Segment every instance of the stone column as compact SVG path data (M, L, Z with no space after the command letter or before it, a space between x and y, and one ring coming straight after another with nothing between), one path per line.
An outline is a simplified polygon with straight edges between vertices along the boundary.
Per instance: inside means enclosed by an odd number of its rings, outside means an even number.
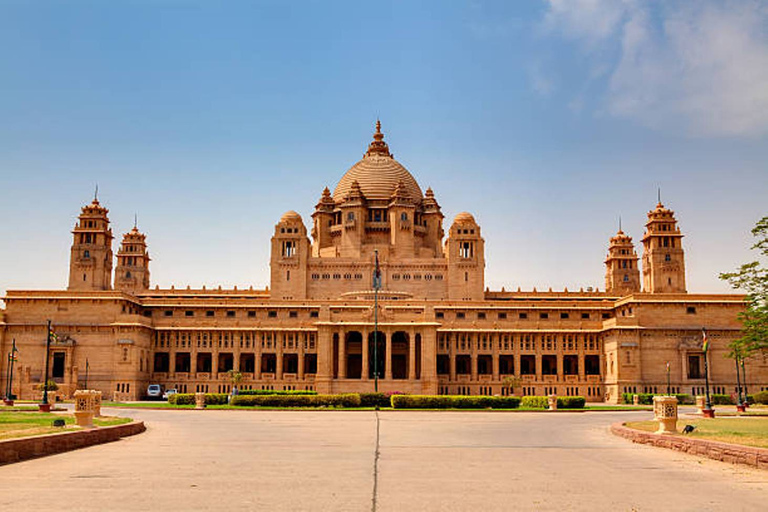
M318 325L317 340L317 373L315 379L316 390L320 393L327 393L331 392L331 385L333 369L333 331L331 326L327 325ZM327 310L323 313L327 316Z
M297 333L298 345L298 379L303 381L304 377L305 368L304 365L304 344L307 339L308 334L305 332L301 333ZM298 339L300 335L303 339Z
M385 359L385 376L384 376L386 380L392 380L392 333L387 331L384 335L386 336L385 347L386 356Z
M254 331L254 372L254 380L261 380L262 346L261 333Z
M454 352L449 352L450 372L450 380L453 384L456 380L456 353Z
M470 367L471 374L470 378L472 382L477 381L478 377L478 356L477 352L473 350L471 354L471 369Z
M346 341L347 333L342 331L339 335L338 362L338 379L347 379L346 348Z
M416 337L413 329L407 332L409 337L408 342L408 378L410 382L416 380Z
M367 329L364 329L362 333L363 337L362 346L362 361L361 380L369 380L369 343L368 336L369 334Z
M274 334L276 342L276 360L275 381L282 381L283 377L283 339L284 333L275 332Z

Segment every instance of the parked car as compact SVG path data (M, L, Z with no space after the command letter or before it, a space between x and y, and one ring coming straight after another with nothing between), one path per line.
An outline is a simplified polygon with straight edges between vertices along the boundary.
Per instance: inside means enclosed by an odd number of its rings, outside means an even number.
M161 385L157 384L152 384L148 386L147 396L150 400L155 399L160 399L163 395L163 390Z
M166 390L162 397L164 400L168 400L171 395L177 394L177 390L172 388L173 389L170 389Z

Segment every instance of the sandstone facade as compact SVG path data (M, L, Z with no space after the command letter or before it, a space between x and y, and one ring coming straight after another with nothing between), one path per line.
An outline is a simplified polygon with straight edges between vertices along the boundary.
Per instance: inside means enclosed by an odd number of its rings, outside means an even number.
M622 392L666 392L668 362L673 392L701 394L704 383L701 329L706 326L710 342L710 379L714 392L733 393L736 385L734 362L725 358L728 343L739 336L738 314L744 307L742 295L687 294L682 236L673 212L660 203L649 212L643 242L642 270L631 238L620 230L609 242L605 291L489 291L484 286L484 244L480 226L469 212L457 215L445 236L442 211L431 188L423 192L414 178L391 154L378 125L364 158L345 173L333 193L324 190L315 208L309 232L300 215L290 210L277 222L271 242L271 287L265 290L151 289L147 240L136 226L122 238L113 277L112 237L107 210L95 199L84 207L73 231L68 290L6 292L6 310L0 310L0 350L6 354L15 338L19 350L14 391L20 398L36 398L45 367L46 320L51 319L56 335L49 351L51 374L65 397L84 385L86 359L89 365L88 388L101 390L106 398L141 398L152 382L184 392L228 392L232 387L226 372L232 368L244 374L241 388L312 389L325 393L372 391L377 373L379 390L434 394L507 394L537 394L582 395L593 401L617 401ZM760 357L746 361L749 391L768 387L768 361ZM377 262L382 279L376 309L372 284ZM0 371L5 375L7 359L3 356Z

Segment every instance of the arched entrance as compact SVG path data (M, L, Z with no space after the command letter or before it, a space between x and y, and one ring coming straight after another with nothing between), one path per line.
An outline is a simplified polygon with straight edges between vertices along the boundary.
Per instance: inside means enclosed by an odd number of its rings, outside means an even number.
M383 379L385 375L386 363L386 335L380 331L371 332L368 337L369 350L368 354L369 364L369 378L373 379L377 373L379 379ZM374 344L374 337L376 341Z
M391 371L393 379L407 379L409 370L409 338L408 334L402 331L398 331L392 334L391 341Z
M346 334L345 339L346 369L346 378L353 379L362 379L362 345L363 337L361 333L357 331L351 331Z

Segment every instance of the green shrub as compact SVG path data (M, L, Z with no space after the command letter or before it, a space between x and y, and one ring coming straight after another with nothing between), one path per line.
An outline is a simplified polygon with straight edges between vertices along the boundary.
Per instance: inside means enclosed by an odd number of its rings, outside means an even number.
M521 400L521 407L526 408L532 408L545 409L549 406L547 397L543 396L524 396Z
M752 403L763 404L764 404L768 405L768 391L761 391L749 396L752 398Z
M379 393L359 393L362 407L391 407L391 394Z
M653 405L653 396L666 396L666 394L662 393L655 394L651 393L637 393L640 405ZM683 405L693 405L695 402L695 398L688 394L673 394L678 400L678 404ZM623 403L633 405L633 396L636 393L622 393Z
M272 395L237 395L232 398L231 405L240 406L283 407L359 407L361 403L359 394L317 395L294 394L286 395L280 394Z
M238 395L317 395L317 391L303 390L238 390Z
M734 401L730 395L724 394L710 394L711 403L714 405L734 405Z
M567 396L563 397L557 397L557 407L564 409L580 409L584 408L586 401L585 397L579 396Z
M180 393L171 395L168 399L168 403L172 405L195 405L195 395L191 393L186 393L182 394Z
M498 409L508 409L520 407L520 398L513 396L502 397L486 396L462 396L440 395L393 395L391 398L392 406L397 409L446 409L450 408L461 409L485 409L489 408Z
M227 405L229 396L230 395L222 393L215 394L205 394L205 405Z

